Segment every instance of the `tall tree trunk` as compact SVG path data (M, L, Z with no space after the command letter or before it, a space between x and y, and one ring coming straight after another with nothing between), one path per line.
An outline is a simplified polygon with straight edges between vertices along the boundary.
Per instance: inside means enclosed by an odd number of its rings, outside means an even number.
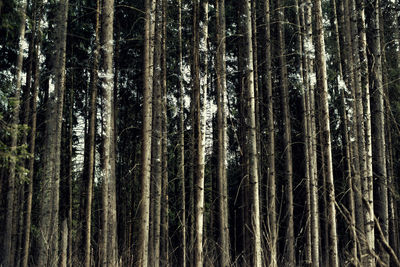
M53 68L50 75L49 86L49 96L47 104L45 149L44 166L44 175L41 182L41 205L39 215L39 231L40 231L38 243L38 266L51 266L58 265L59 257L59 218L59 196L60 174L60 157L62 116L65 84L65 59L67 30L68 0L61 0L56 3L57 9L58 7L53 36L56 41L54 47L52 58Z
M356 99L362 103L358 105L364 109L362 111L363 115L360 120L364 121L364 134L365 150L365 173L363 176L363 198L368 202L363 202L368 204L366 208L365 207L364 216L365 230L367 234L367 239L370 247L373 240L373 224L367 222L373 220L374 215L373 206L373 187L372 152L371 122L370 101L370 95L369 91L370 89L367 50L366 25L365 16L365 0L357 0L356 4L352 4L358 9L359 30L360 28L359 50L361 57L360 61L361 63L361 90L358 94L360 99ZM364 251L363 253L370 254L366 249L366 245L363 245ZM366 257L367 263L370 262L369 257Z
M67 262L68 266L72 266L72 230L73 220L72 216L73 208L73 186L72 182L73 178L72 176L73 166L73 117L74 89L72 86L70 89L70 99L69 116L68 121L69 119L68 140L68 175L67 179L68 193L67 217L67 229L68 233L67 238Z
M299 1L295 0L295 7L296 17L297 35L296 46L298 55L296 63L299 69L297 76L300 87L300 92L302 99L303 118L304 144L305 168L304 174L306 185L306 229L305 233L306 237L305 252L305 263L307 266L312 264L311 221L311 208L310 169L310 155L312 148L310 141L311 139L309 134L310 130L309 126L311 122L309 115L309 94L308 89L309 89L306 70L303 65L306 65L306 59L303 53L303 34L305 33L303 25L304 25L304 14L303 10L300 10Z
M266 72L264 81L265 85L267 104L267 129L268 133L267 138L267 167L268 165L267 181L268 225L268 235L269 233L268 243L270 254L270 267L276 267L278 263L278 253L277 249L278 233L276 206L276 192L275 169L275 130L274 121L273 98L272 75L272 66L271 43L271 30L270 7L270 0L265 0L264 5L264 15L266 35L265 54L266 61L265 68Z
M356 126L356 119L352 118L350 122L349 141L353 139L349 144L350 148L350 153L352 161L352 173L351 182L349 178L349 186L352 186L353 196L354 194L356 228L361 237L360 239L361 243L361 255L364 255L361 260L362 264L367 264L371 256L367 250L368 242L366 236L366 232L364 220L364 206L362 198L362 188L361 184L358 140L358 136ZM344 47L352 47L351 26L350 17L351 19L349 1L346 0L340 3L341 15L341 19L344 29ZM344 49L344 58L345 68L344 77L346 81L345 85L350 88L353 100L354 99L353 92L353 88L355 88L355 74L353 70L355 69L353 55L350 49ZM355 114L357 109L355 105L357 101L352 101L353 103L350 108ZM349 197L351 198L351 193Z
M317 191L318 193L317 164L316 133L315 110L315 98L316 76L315 69L314 71L315 51L312 39L312 6L311 1L305 1L304 10L302 15L304 21L305 31L303 43L305 58L305 75L304 75L308 89L306 107L308 115L308 132L307 130L308 138L309 161L310 163L309 170L310 182L309 180L310 194L310 228L311 234L312 256L313 261L319 262L319 246L320 234L319 223L318 200Z
M216 5L217 35L217 53L216 57L217 79L217 119L218 139L217 172L219 199L219 224L220 266L230 266L230 246L229 237L228 210L227 169L227 159L226 155L227 151L227 119L226 115L227 107L226 78L226 51L225 30L226 26L225 19L225 0L217 0Z
M161 198L162 168L162 102L161 57L161 48L162 20L161 0L156 1L155 21L156 25L155 28L154 61L153 92L153 126L152 130L153 134L152 147L152 176L153 180L152 185L152 197L153 197L151 205L152 211L152 227L150 230L151 235L149 241L149 258L152 266L158 267L160 262L159 256L160 254L160 246Z
M34 71L34 81L32 87L32 102L31 115L29 151L30 155L28 166L29 173L28 174L28 192L26 200L25 216L24 221L24 225L23 258L21 263L22 267L27 267L28 265L30 238L32 208L33 185L34 169L36 134L37 112L37 103L39 84L40 74L39 65L39 59L41 40L41 30L40 19L37 19L33 22L36 24L35 40L34 45ZM42 4L40 0L37 4L37 9L41 11ZM42 17L40 16L42 12L37 11L38 13L38 18Z
M290 120L289 95L288 88L288 76L286 62L285 48L284 25L285 16L284 15L284 8L282 0L277 0L277 7L278 31L278 40L279 44L278 47L280 71L280 79L281 99L283 121L284 127L283 142L285 162L285 179L287 210L287 229L285 246L287 250L287 263L293 266L296 264L294 242L295 244L294 225L293 221L294 217L293 210L293 178L292 155L291 121Z
M251 206L251 221L252 243L252 257L253 255L252 264L254 266L262 266L261 243L260 211L259 202L259 179L258 174L257 151L255 107L255 100L253 62L252 33L251 8L251 0L246 0L243 2L244 6L244 11L243 15L245 20L245 55L246 65L245 69L246 77L246 98L248 109L246 113L247 131L247 148L249 155L249 176L251 201L249 202Z
M93 62L91 80L90 114L89 129L89 161L88 166L86 206L85 223L86 221L85 228L86 232L85 239L85 254L84 261L85 267L91 267L91 231L92 225L91 225L93 193L93 186L95 163L95 140L96 118L97 108L96 110L97 88L97 83L98 79L97 75L98 67L98 60L100 48L99 40L100 22L100 15L101 9L100 0L97 0L96 20L95 37L95 49L93 55Z
M163 119L162 128L162 186L161 188L162 192L161 201L162 205L161 216L161 230L160 237L161 235L160 248L160 264L163 266L169 266L169 246L168 221L169 223L168 216L169 205L168 200L168 188L169 190L168 181L168 132L167 109L167 48L166 44L167 40L167 0L162 0L162 60L161 64L162 68L162 121Z
M113 121L112 123L113 109L114 74L113 67L113 30L114 8L114 0L104 0L102 12L101 53L103 63L100 67L98 74L101 89L103 97L102 105L103 119L102 118L103 126L102 130L103 142L102 169L102 219L100 259L101 265L106 266L118 266L116 248L113 239L112 233L114 233L113 227L114 223L113 213L117 211L113 210L113 195L116 193L113 187L114 182L113 167L112 145L113 139Z
M340 45L339 26L338 15L337 17L338 9L336 4L336 0L333 0L334 24L335 29L336 53L336 63L338 67L338 73L337 84L341 99L341 105L342 129L343 141L344 139L343 148L343 153L345 161L344 164L344 174L348 182L349 198L350 225L351 247L352 254L351 255L351 262L356 266L358 261L357 236L354 195L353 186L353 178L351 172L352 165L351 154L350 142L348 130L348 121L346 108L345 103L345 97L346 85L344 81L342 61L342 54ZM362 233L364 228L362 228Z
M315 9L316 37L316 56L317 64L320 68L319 75L323 86L320 90L320 98L321 116L322 120L321 125L321 130L323 137L322 150L325 157L327 181L326 180L328 195L328 213L329 235L329 243L330 265L335 267L339 266L338 249L338 241L336 225L336 217L335 196L333 172L330 124L328 98L328 90L326 66L326 60L324 36L324 31L322 23L322 11L321 0L317 0L314 7Z
M144 57L144 72L143 83L144 87L143 94L143 117L142 140L142 157L141 161L142 165L141 176L141 186L140 217L140 228L139 233L137 262L138 266L148 266L148 243L149 223L150 201L150 185L151 151L152 119L152 97L153 93L152 78L152 74L151 70L153 64L151 55L152 51L153 36L152 32L153 22L151 19L152 15L151 7L153 6L154 0L145 0L145 13L146 11L145 22Z
M6 266L10 266L14 265L14 257L15 253L12 249L12 244L15 237L12 235L14 226L17 222L14 219L14 204L16 193L16 173L17 153L18 131L20 104L21 85L22 77L21 78L23 63L25 39L26 10L27 0L18 1L18 12L20 16L20 22L18 36L19 45L17 59L15 78L14 82L15 84L15 89L13 99L10 105L12 110L11 139L10 154L11 154L9 166L9 173L7 193L7 208L4 233L3 256L4 254L3 265Z
M180 212L181 234L181 252L179 262L181 267L186 267L186 226L186 206L185 202L186 198L185 183L185 148L184 150L185 143L184 134L185 130L184 121L184 97L185 97L183 81L183 69L182 28L182 0L178 0L178 25L179 67L179 156L178 175L180 183L181 195L181 208Z
M372 52L374 57L374 63L372 73L374 85L372 98L374 105L374 112L372 113L372 117L373 155L373 166L374 180L377 181L377 197L375 205L377 218L383 233L383 237L387 240L389 240L388 226L388 190L386 165L385 142L384 99L383 101L384 93L382 71L382 57L381 38L379 18L380 0L375 0L373 3L373 8L371 25L373 30ZM380 257L384 264L389 264L389 256L385 249L381 248L379 252ZM372 206L374 204L372 199L368 199L368 204ZM369 223L373 226L374 225L373 221L369 222L365 223ZM372 190L372 184L369 184L369 188Z
M201 1L202 7L200 10L200 5L198 0L196 0L194 4L194 43L194 49L193 53L194 57L194 109L195 113L194 120L195 127L194 128L196 145L195 168L196 166L195 179L195 233L194 256L194 265L198 267L203 266L203 237L204 215L204 181L205 159L205 107L207 92L207 68L208 64L207 59L208 18L208 0Z

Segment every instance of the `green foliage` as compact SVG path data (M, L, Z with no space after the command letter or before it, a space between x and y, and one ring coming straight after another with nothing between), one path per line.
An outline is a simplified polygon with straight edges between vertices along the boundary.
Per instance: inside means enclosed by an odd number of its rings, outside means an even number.
M3 116L0 112L0 168L8 168L11 162L15 160L16 166L16 173L19 178L18 182L22 184L27 181L28 169L24 168L26 160L30 158L31 156L28 150L27 144L22 144L17 146L13 152L10 145L8 141L10 137L11 133L11 128L10 124L8 124L3 120ZM24 134L28 131L28 126L23 124L18 126L17 130L19 135Z

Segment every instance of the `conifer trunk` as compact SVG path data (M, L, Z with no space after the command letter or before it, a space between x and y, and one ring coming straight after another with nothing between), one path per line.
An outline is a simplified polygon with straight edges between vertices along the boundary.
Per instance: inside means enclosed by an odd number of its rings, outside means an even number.
M180 213L181 233L181 252L179 262L181 267L186 267L186 251L187 253L186 244L186 201L185 178L185 140L184 111L184 97L183 72L182 30L182 0L178 0L178 25L179 67L179 158L178 175L180 183L181 195L181 209Z
M20 0L17 4L20 21L18 36L19 46L17 56L16 72L14 81L15 85L15 89L13 99L10 104L12 111L11 134L10 132L11 137L10 154L11 154L9 166L9 174L7 187L7 206L5 220L3 252L4 257L3 262L3 266L10 266L14 265L14 252L12 249L12 245L14 237L13 234L13 228L16 223L14 216L15 211L14 209L15 205L14 205L16 193L16 188L17 183L16 178L17 148L18 136L19 114L20 110L20 102L22 75L22 71L24 55L25 35L26 13L27 0Z
M39 59L41 40L40 42L41 30L40 19L35 20L36 27L33 58L34 56L34 81L32 87L32 102L31 115L29 151L30 155L28 166L29 173L28 176L28 192L26 200L26 211L24 221L24 230L23 253L23 257L21 265L23 267L28 267L29 249L31 239L30 235L31 225L32 205L33 189L34 165L34 161L36 138L37 110L37 101L39 89L40 70L39 63ZM41 9L41 0L37 5L37 9ZM37 11L39 19L41 13Z
M41 204L39 216L39 226L40 236L38 242L38 266L54 266L59 264L59 197L60 175L61 132L63 105L65 84L65 61L68 8L68 0L61 0L56 2L57 12L53 37L57 40L54 45L52 57L53 67L50 75L49 86L49 96L47 104L47 108L46 121L47 119L46 129L44 167L44 175L41 182Z
M264 14L266 35L265 54L266 62L265 66L266 72L264 81L265 85L267 104L267 129L268 133L267 138L267 164L268 168L267 179L267 192L268 214L268 227L269 239L268 243L270 254L270 267L276 267L278 263L278 253L277 249L278 233L276 206L276 192L275 169L275 131L274 120L273 99L272 76L272 66L271 43L271 29L270 6L270 0L265 0L264 5Z
M92 215L93 187L94 174L95 164L95 137L96 113L97 86L97 82L98 60L100 48L99 42L100 20L100 13L101 11L100 0L97 0L96 20L95 37L95 49L93 55L93 62L91 80L90 112L89 131L89 161L88 166L87 187L85 223L85 228L86 232L85 239L85 252L84 261L85 267L90 267L91 263L91 233L92 225L91 221Z
M225 0L218 0L216 3L217 37L217 53L216 57L217 79L217 118L218 140L217 172L219 198L219 228L220 266L230 266L230 250L228 216L228 202L227 179L227 157L226 153L227 149L227 119L226 115L227 107L226 78L226 63L225 18Z
M292 149L291 126L289 102L288 81L288 73L287 71L285 49L284 22L285 18L284 13L284 6L281 0L277 0L277 7L278 31L278 43L279 41L278 49L279 57L280 79L281 101L283 121L284 126L283 141L285 164L285 193L287 209L287 229L285 246L287 250L287 264L294 266L296 261L295 258L295 252L294 244L295 242L294 229L293 198L293 182Z
M138 243L138 249L137 262L138 266L148 266L148 242L149 224L150 202L150 171L151 166L152 120L152 97L153 93L152 78L152 74L151 70L153 65L152 58L152 48L153 38L152 29L153 25L151 10L155 0L145 0L145 21L144 58L144 71L143 84L144 88L143 93L143 109L142 114L143 118L142 139L142 157L141 161L142 165L141 176L140 224L140 229Z
M373 0L373 10L371 20L371 26L373 30L372 51L374 58L374 63L372 73L374 87L373 88L372 101L374 104L372 115L372 130L371 128L373 139L373 166L374 180L377 181L377 197L375 205L376 211L377 221L380 225L385 239L389 241L388 216L388 191L385 146L385 134L384 93L382 71L382 57L381 38L379 18L380 0ZM379 252L380 257L384 264L389 264L389 255L383 247ZM374 202L372 199L368 199L368 203L372 209ZM374 226L374 218L369 218L372 220L365 223ZM372 190L372 179L368 187Z
M114 82L113 59L113 31L114 9L114 0L104 0L102 12L101 53L103 63L100 67L98 74L100 82L100 88L103 96L102 107L103 126L102 130L103 142L103 148L101 177L102 181L102 218L100 258L101 265L106 266L118 266L117 257L116 245L113 239L115 235L114 230L116 223L113 213L116 212L113 202L115 201L115 177L113 171L113 166L114 162L112 145L113 139L113 102Z
M246 63L245 67L246 81L246 90L245 94L248 110L246 113L247 133L246 131L247 141L247 151L249 155L249 160L248 171L250 187L249 189L250 197L250 217L252 237L251 243L252 249L252 265L257 267L262 266L261 243L260 211L259 202L259 180L258 173L257 150L256 125L255 110L255 99L253 59L252 36L251 0L244 0L244 11L243 15L245 20L245 57Z
M326 182L328 195L328 213L329 235L329 244L330 266L339 267L338 242L336 223L336 218L335 195L333 171L332 158L331 136L330 129L329 109L328 100L328 89L327 78L325 45L324 36L324 31L322 23L322 11L321 0L316 0L314 8L316 28L315 35L316 33L316 61L320 69L319 73L323 88L320 88L320 93L321 120L321 130L323 137L323 142L321 145L325 160L327 180Z

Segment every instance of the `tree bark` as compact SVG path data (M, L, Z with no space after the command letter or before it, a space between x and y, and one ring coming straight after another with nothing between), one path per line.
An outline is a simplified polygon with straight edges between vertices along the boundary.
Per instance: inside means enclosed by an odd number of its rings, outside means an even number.
M194 265L198 267L203 266L204 257L203 252L203 237L204 215L204 181L205 159L205 107L207 92L207 64L208 66L207 57L208 20L208 0L201 1L202 6L202 10L200 10L200 5L198 0L196 0L194 4L194 17L193 21L194 25L194 48L193 52L194 58L194 100L194 131L195 141L197 142L196 147L195 165L196 169L195 176L195 233L194 256ZM200 21L202 22L200 26Z
M353 186L353 177L351 171L352 167L351 151L349 135L348 130L348 120L345 101L345 96L347 87L344 81L342 61L342 53L340 45L339 26L338 15L338 9L336 4L336 0L331 1L333 4L334 20L336 48L336 63L338 67L338 71L337 84L341 99L341 103L342 131L343 141L344 139L343 148L343 153L345 161L344 164L344 176L348 182L349 198L350 226L350 238L352 243L351 246L352 252L350 261L357 267L358 261L358 247L357 249L358 242L356 225L355 206ZM362 233L364 228L362 227Z
M267 102L267 161L268 170L267 175L267 192L268 214L268 230L269 236L268 243L270 254L270 267L276 267L278 263L278 254L277 250L278 232L276 208L276 198L275 163L275 130L274 121L273 98L272 75L272 66L271 43L271 30L270 7L270 0L265 0L264 5L264 15L266 35L265 54L266 62L265 69L266 73L264 82L265 86Z
M169 209L168 196L169 183L168 182L168 138L167 97L167 43L167 0L162 0L162 59L161 63L162 69L162 117L163 121L162 126L162 184L161 188L162 192L161 201L162 205L161 216L161 230L160 237L161 235L160 248L160 262L161 266L169 266L169 249L168 214Z
M178 175L180 183L181 195L181 209L180 213L181 235L181 252L179 262L181 267L186 267L186 238L186 201L185 178L185 140L184 111L184 98L185 96L183 80L183 66L182 31L182 0L178 0L178 25L179 67L179 156Z
M14 204L16 193L16 174L17 152L18 132L20 105L21 84L22 78L21 79L24 55L25 35L26 13L27 0L20 0L17 4L20 17L20 22L18 36L19 46L17 56L16 70L14 84L15 82L15 88L14 95L10 104L12 111L12 116L11 129L10 133L11 137L10 154L11 154L9 166L9 173L7 193L7 208L4 233L3 256L4 254L3 265L6 266L10 266L14 265L14 252L12 248L13 239L15 238L12 234L14 225L17 223L14 218Z
M151 71L152 65L153 63L151 54L153 49L151 49L153 40L152 29L153 25L151 10L154 0L145 0L145 13L146 11L145 22L144 57L144 72L143 83L144 87L143 98L143 110L142 147L142 157L141 161L142 165L141 176L141 186L140 217L140 229L138 243L138 249L137 262L138 266L148 266L148 244L149 222L150 198L150 185L151 151L151 145L152 141L151 137L152 133L152 97L153 91Z
M28 192L26 200L26 211L24 221L24 225L23 258L21 263L22 267L27 267L28 265L30 238L31 223L32 207L33 187L34 167L36 136L37 112L37 102L39 85L40 73L40 69L39 58L41 41L41 29L40 20L41 19L36 19L34 23L36 24L35 40L34 47L34 58L35 62L34 64L35 68L34 73L34 81L32 87L32 102L31 115L29 151L30 155L28 166L29 171L28 178ZM40 0L37 4L37 9L41 10L42 4ZM38 18L42 17L41 16L42 12L37 11L38 13Z
M85 240L85 254L84 261L85 267L90 267L91 263L91 227L92 208L93 194L93 184L95 165L95 138L97 105L96 101L97 97L97 83L98 79L97 75L98 67L98 60L100 48L99 40L100 22L100 13L101 11L100 0L97 0L96 20L95 37L95 49L93 55L93 62L91 80L90 114L89 129L89 156L88 154L89 161L88 166L87 187L87 191L85 227L86 231Z
M283 122L284 126L283 143L285 159L285 178L287 215L287 228L285 246L287 250L287 263L293 266L296 264L294 242L295 244L294 225L293 221L294 217L293 210L293 183L292 148L291 128L288 85L288 76L286 62L285 48L284 25L285 16L284 15L284 7L281 0L277 0L277 7L278 31L278 39L279 45L278 45L280 76L281 99Z
M386 165L385 142L384 99L383 101L384 93L382 75L382 60L381 35L379 25L379 17L380 1L376 0L373 3L373 10L371 20L371 25L373 30L372 51L374 58L374 62L372 74L374 84L372 98L374 105L374 111L372 114L372 125L373 147L373 166L374 180L377 181L377 197L375 205L376 213L383 235L386 240L389 240L388 223L388 190ZM385 249L378 251L383 264L389 264L389 256ZM371 209L374 203L373 199L367 199ZM370 224L372 228L374 225L374 218L369 218L372 220L365 223ZM372 192L372 180L369 187Z
M228 213L228 200L227 177L227 128L227 119L226 115L227 107L226 78L226 59L225 12L225 0L217 0L216 5L217 35L217 53L216 57L217 79L217 119L218 139L217 172L219 198L219 226L220 266L230 266L230 247L229 236Z
M326 66L326 60L324 36L324 31L322 23L322 11L321 0L316 0L314 8L315 8L316 36L316 56L317 64L320 68L319 75L322 82L322 88L320 88L320 98L321 116L322 120L321 125L321 129L323 137L322 149L325 159L327 180L326 182L328 194L328 213L329 235L329 253L330 257L329 261L331 266L339 267L338 248L338 242L336 224L336 217L335 196L333 172L330 124L328 98L328 90Z
M320 227L319 226L318 196L317 155L316 124L315 119L315 99L316 75L314 67L315 65L315 51L312 34L313 30L312 25L312 5L311 1L305 1L303 14L304 18L305 33L303 43L305 58L305 78L308 88L306 108L308 115L308 128L307 135L308 133L309 159L310 164L309 169L310 182L309 180L310 194L310 224L312 252L312 256L313 262L319 262Z
M51 266L58 265L59 259L59 218L59 197L60 175L60 160L61 132L63 105L65 82L65 62L66 42L67 28L68 6L68 0L60 0L55 4L58 9L56 19L56 26L54 29L55 44L52 57L53 67L50 75L49 86L49 96L47 104L45 149L44 166L44 176L41 182L41 204L39 216L39 226L40 236L38 242L38 266Z
M259 179L258 174L257 151L255 107L254 73L253 66L252 30L251 13L251 0L244 0L244 11L243 15L245 20L245 58L246 62L245 66L246 80L246 99L248 108L248 112L246 112L247 134L247 148L249 155L249 173L250 191L251 219L252 243L252 266L262 266L261 243L260 211L259 202Z
M153 131L152 139L152 169L151 167L153 183L152 184L152 200L151 207L153 212L152 215L152 229L150 229L151 237L149 241L149 257L151 264L156 267L159 266L160 260L160 239L161 207L161 194L162 172L162 102L161 57L161 52L162 19L161 0L156 1L155 22L154 66L153 87L153 113L152 117L153 121L152 133Z
M103 3L102 15L101 50L100 50L103 62L98 73L100 84L100 88L103 96L102 107L102 112L103 116L102 123L103 148L101 177L102 181L102 221L100 251L101 259L101 265L106 266L118 266L117 257L116 245L113 240L114 236L114 231L113 227L117 227L113 213L115 212L113 203L115 200L115 177L113 173L113 157L112 153L113 131L113 100L114 82L113 59L113 31L114 9L114 0L104 0Z

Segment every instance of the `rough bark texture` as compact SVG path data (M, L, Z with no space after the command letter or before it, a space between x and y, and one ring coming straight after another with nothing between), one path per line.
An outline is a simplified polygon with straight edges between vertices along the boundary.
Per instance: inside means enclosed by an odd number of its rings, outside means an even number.
M227 119L226 115L227 107L226 78L226 63L225 18L225 0L218 0L216 3L217 35L217 50L216 61L217 75L217 119L218 141L217 169L219 200L219 233L220 259L220 266L230 266L230 247L228 221L228 201L227 178L227 160L226 156L227 148Z
M252 249L252 266L262 266L261 243L260 211L259 202L259 179L258 174L257 151L255 107L254 75L253 70L252 28L251 17L251 0L244 0L244 11L243 15L245 20L245 56L246 64L245 68L246 78L246 98L248 109L246 118L247 130L247 148L249 155L249 177L251 202L249 202L251 207L250 212L251 220L251 224L250 228L252 233L252 239L251 243Z
M178 0L178 22L179 56L179 132L179 159L178 176L180 181L181 197L181 209L180 213L181 235L181 243L180 266L186 267L186 238L186 202L185 179L185 142L184 109L184 96L185 96L183 80L183 62L182 39L182 0Z
M289 102L288 81L288 75L286 63L284 28L284 7L282 1L278 0L277 5L278 33L278 43L279 41L278 49L279 57L281 101L284 130L283 137L283 141L285 164L285 194L287 206L287 213L285 214L287 222L287 228L285 246L287 250L287 264L294 266L296 261L295 258L295 251L294 245L295 243L294 228L293 199L293 174L292 149L291 126Z
M207 48L208 26L208 1L206 0L200 2L202 7L200 10L199 0L194 2L194 32L195 32L193 52L194 56L194 103L193 103L195 111L195 127L194 127L196 146L195 166L196 170L195 175L195 232L194 255L194 265L198 267L203 266L204 257L203 252L203 236L204 214L204 181L205 159L205 107L207 92L207 64ZM200 21L202 22L200 26Z
M152 233L149 240L149 259L152 265L156 267L159 266L160 239L161 205L161 193L162 171L162 96L161 63L161 45L162 25L161 0L156 1L155 22L155 37L154 52L153 101L153 113L152 117L153 121L152 132L152 166L151 170L152 174L152 181L151 185L152 195L151 208L153 212L152 215L152 227L150 230Z
M63 105L65 82L65 62L66 40L67 27L68 5L68 0L61 0L57 2L57 13L54 30L55 45L53 49L52 60L53 66L49 82L49 96L47 104L46 125L45 157L44 158L44 175L41 182L41 204L39 216L39 229L40 233L38 243L38 266L53 266L58 265L59 255L59 247L58 243L59 239L59 197L60 175L60 160L61 130Z
M93 63L91 79L90 113L89 130L89 156L88 154L89 161L88 165L87 188L85 222L85 228L86 232L85 239L85 252L84 261L85 267L89 267L91 264L91 224L92 212L93 190L94 171L95 165L95 136L96 114L97 84L98 77L97 76L98 64L98 60L100 48L99 42L100 20L100 10L101 12L100 0L97 0L96 20L95 37L95 49L93 55Z
M14 254L12 249L13 231L13 226L17 223L14 218L14 204L16 192L16 183L17 185L16 176L17 150L18 130L20 106L21 84L22 78L21 78L24 54L25 35L26 13L27 0L18 1L18 12L20 16L20 22L18 36L19 45L17 57L16 71L14 83L15 83L14 95L12 99L12 103L10 105L12 109L11 140L10 152L11 154L9 166L9 172L7 194L7 208L4 233L3 253L4 257L3 262L3 266L10 266L14 265Z
M148 266L148 244L149 222L150 200L150 180L151 158L151 151L152 119L152 89L153 91L152 83L151 70L152 66L151 47L153 37L151 33L152 24L151 17L151 7L153 4L154 0L146 0L145 5L146 19L145 23L144 56L144 72L143 83L144 87L143 94L143 117L142 140L142 157L141 161L142 165L141 178L141 190L140 213L140 228L138 244L138 249L137 262L138 266Z
M114 0L104 0L102 12L101 53L103 63L100 67L98 74L103 99L102 104L102 111L103 119L102 124L103 148L101 177L102 181L102 218L101 245L100 253L101 257L101 264L104 266L118 266L117 248L114 239L116 234L114 228L116 225L116 216L113 214L116 213L115 202L115 176L113 172L114 159L113 152L113 118L114 73L113 68L113 31L114 9Z
M33 184L34 170L34 159L35 151L36 135L37 113L37 103L39 83L40 72L39 67L40 42L41 30L40 19L36 19L34 23L36 24L36 33L34 46L34 61L35 59L34 81L32 87L32 100L30 132L29 152L31 156L29 159L28 168L29 172L28 177L28 192L26 200L24 224L23 258L21 263L22 267L27 267L28 263L30 240L31 219L32 211ZM38 8L41 8L41 3L38 3ZM39 18L41 13L39 12Z
M304 36L303 44L305 56L305 65L306 69L304 77L307 83L308 89L307 97L308 97L307 105L308 125L308 130L307 135L309 150L309 159L310 163L309 170L310 182L309 180L310 194L310 227L311 235L312 259L318 262L319 256L320 233L319 224L318 199L317 158L316 140L315 105L316 74L314 69L315 63L315 51L312 39L312 34L313 30L312 25L312 5L311 1L306 1L303 13L305 30L306 34Z
M167 49L166 45L167 39L167 0L162 0L162 58L161 62L162 70L162 183L161 188L162 192L161 199L162 206L161 215L160 246L160 266L169 266L169 250L168 213L169 209L168 196L168 188L169 190L168 181L168 133L167 100Z
M350 142L348 130L348 120L346 108L345 103L346 85L344 82L343 70L342 61L342 53L340 45L339 26L338 15L338 8L335 0L333 0L334 23L335 29L336 59L336 63L338 67L338 71L337 84L341 99L341 107L342 133L344 143L343 144L344 168L343 172L349 187L349 206L348 208L350 213L349 216L350 227L351 249L351 260L352 264L357 265L358 259L358 245L356 224L355 213L355 206L353 186L353 178L351 172L352 165L351 154Z
M372 75L374 84L372 98L374 105L372 116L373 156L373 166L374 180L377 181L377 198L374 202L368 198L368 204L372 206L375 201L376 214L384 237L387 241L389 239L388 218L388 191L385 146L385 134L384 93L382 71L382 66L381 35L379 25L379 17L380 1L376 0L372 2L374 6L371 20L373 32L372 50L375 62L373 66ZM389 256L385 249L381 248L379 252L380 257L384 264L389 264ZM369 218L372 220L365 223L370 224L373 228L374 224L374 218ZM372 189L372 184L369 184L370 188Z
M321 130L323 137L322 150L324 155L326 166L326 172L327 178L326 183L328 195L328 213L329 235L329 250L330 260L329 258L330 266L339 267L338 242L336 224L336 216L335 197L334 182L332 160L331 135L330 130L329 108L328 101L328 89L326 67L326 58L324 36L324 32L322 24L322 11L321 0L317 0L314 5L316 29L316 56L317 64L320 69L319 73L320 77L319 78L322 82L323 87L320 90L320 105L322 122L321 123Z
M270 7L270 0L265 0L264 7L266 37L265 52L266 64L265 84L267 107L267 164L268 168L267 175L267 192L268 214L268 230L269 236L268 241L268 245L270 253L270 267L276 267L278 263L277 245L278 237L278 232L276 208L276 198L275 163L275 130L274 121L273 98L272 75L271 40L271 30Z
M302 100L303 117L304 145L305 169L304 174L306 186L306 202L305 200L306 208L306 231L305 258L304 260L306 265L310 265L312 261L311 226L311 204L310 175L310 152L312 149L310 141L309 129L310 123L308 102L309 98L308 85L306 69L304 66L306 63L306 59L303 53L303 34L305 33L303 25L304 25L304 13L299 7L299 1L295 0L295 5L297 33L296 47L298 54L296 63L299 69L297 74L299 79L298 81L300 88L300 92Z

